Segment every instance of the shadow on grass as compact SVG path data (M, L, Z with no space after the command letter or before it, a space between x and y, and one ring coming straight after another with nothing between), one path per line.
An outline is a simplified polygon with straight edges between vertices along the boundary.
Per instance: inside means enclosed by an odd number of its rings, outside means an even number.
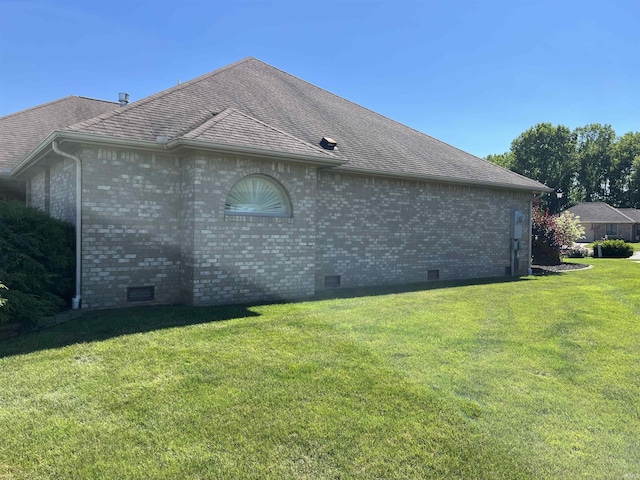
M77 319L42 330L26 333L16 337L0 341L0 358L43 350L65 347L69 345L99 341L130 334L141 333L164 329L244 318L261 316L252 307L284 302L278 300L269 302L257 302L253 304L205 307L175 306L159 306L93 311L87 312ZM493 277L461 281L441 281L373 287L331 289L301 300L305 302L338 298L351 298L386 295L465 286L516 282L530 280L525 277Z
M130 334L141 333L170 328L259 316L256 312L251 311L247 305L232 305L234 306L214 307L159 306L95 311L87 312L77 319L42 330L27 333L8 339L0 341L0 358L16 355L32 353L36 351L57 348L75 344L93 342Z

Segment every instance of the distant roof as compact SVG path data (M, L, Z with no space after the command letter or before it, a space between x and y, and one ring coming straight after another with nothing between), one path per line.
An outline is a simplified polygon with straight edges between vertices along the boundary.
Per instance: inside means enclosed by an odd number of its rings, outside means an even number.
M0 117L0 174L7 173L20 163L33 149L53 131L65 128L73 124L102 114L119 107L117 103L76 96L69 96L2 117Z
M619 208L618 211L620 212L631 219L637 223L640 223L640 210L632 208Z
M175 139L205 124L212 127L217 115L231 115L227 120L242 121L242 128L251 130L253 137L249 140L262 147L271 145L273 151L284 146L313 150L312 155L324 155L319 146L322 137L329 137L338 142L331 154L346 163L336 169L412 176L468 183L491 184L538 191L547 188L538 182L499 167L315 86L253 58L248 58L100 116L73 125L69 130L130 139L153 141L159 136ZM218 127L207 133L214 135L217 142L232 144L247 142L247 137L222 136L224 130ZM263 135L272 136L276 131L282 133L275 145Z
M635 223L635 220L634 220L619 210L603 202L588 202L584 203L581 203L566 210L580 217L580 223Z

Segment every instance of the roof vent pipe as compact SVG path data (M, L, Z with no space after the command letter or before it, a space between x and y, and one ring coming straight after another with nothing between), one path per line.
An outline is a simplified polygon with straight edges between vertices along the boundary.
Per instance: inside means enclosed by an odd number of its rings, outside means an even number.
M119 92L118 99L121 107L122 107L126 106L129 102L129 95L130 94L121 92L120 94Z

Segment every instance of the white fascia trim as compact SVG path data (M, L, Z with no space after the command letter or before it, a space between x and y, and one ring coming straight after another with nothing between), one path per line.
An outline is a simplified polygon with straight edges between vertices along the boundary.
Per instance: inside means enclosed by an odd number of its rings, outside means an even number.
M537 188L533 186L527 186L472 180L457 179L451 177L405 173L398 173L346 166L342 166L332 171L380 177L394 178L418 181L418 180L442 183L483 187L500 189L517 190L535 193L549 193L555 190L543 185Z
M173 150L181 147L198 149L215 152L252 155L271 160L288 160L303 163L331 167L343 165L346 161L336 158L324 158L317 156L273 151L259 148L222 144L203 140L179 138L170 141L166 144L168 149Z
M109 146L116 146L146 149L165 150L164 146L150 141L134 140L80 132L68 131L54 131L43 140L12 172L12 176L18 176L35 163L43 156L51 151L51 145L53 141L57 141L61 144L67 141L89 142L95 144Z

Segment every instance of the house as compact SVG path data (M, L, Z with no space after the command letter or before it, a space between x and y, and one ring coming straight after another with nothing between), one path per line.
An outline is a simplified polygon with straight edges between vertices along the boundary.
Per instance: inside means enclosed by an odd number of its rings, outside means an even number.
M584 227L585 231L584 237L579 240L589 243L598 240L608 238L622 239L626 241L638 241L640 238L640 211L635 209L617 209L603 202L586 202L571 207L567 211L579 217L580 223Z
M633 208L619 208L618 211L624 215L628 217L636 223L632 228L632 233L630 237L630 241L636 242L640 241L640 210Z
M546 186L492 164L317 87L253 58L248 58L125 106L101 105L106 111L89 118L68 117L69 121L29 135L29 144L3 160L13 181L24 181L26 202L76 224L78 253L75 307L90 308L120 307L135 304L175 304L206 305L308 297L324 289L525 274L530 266L530 215L533 196L550 191ZM3 142L19 131L25 111L1 119Z

